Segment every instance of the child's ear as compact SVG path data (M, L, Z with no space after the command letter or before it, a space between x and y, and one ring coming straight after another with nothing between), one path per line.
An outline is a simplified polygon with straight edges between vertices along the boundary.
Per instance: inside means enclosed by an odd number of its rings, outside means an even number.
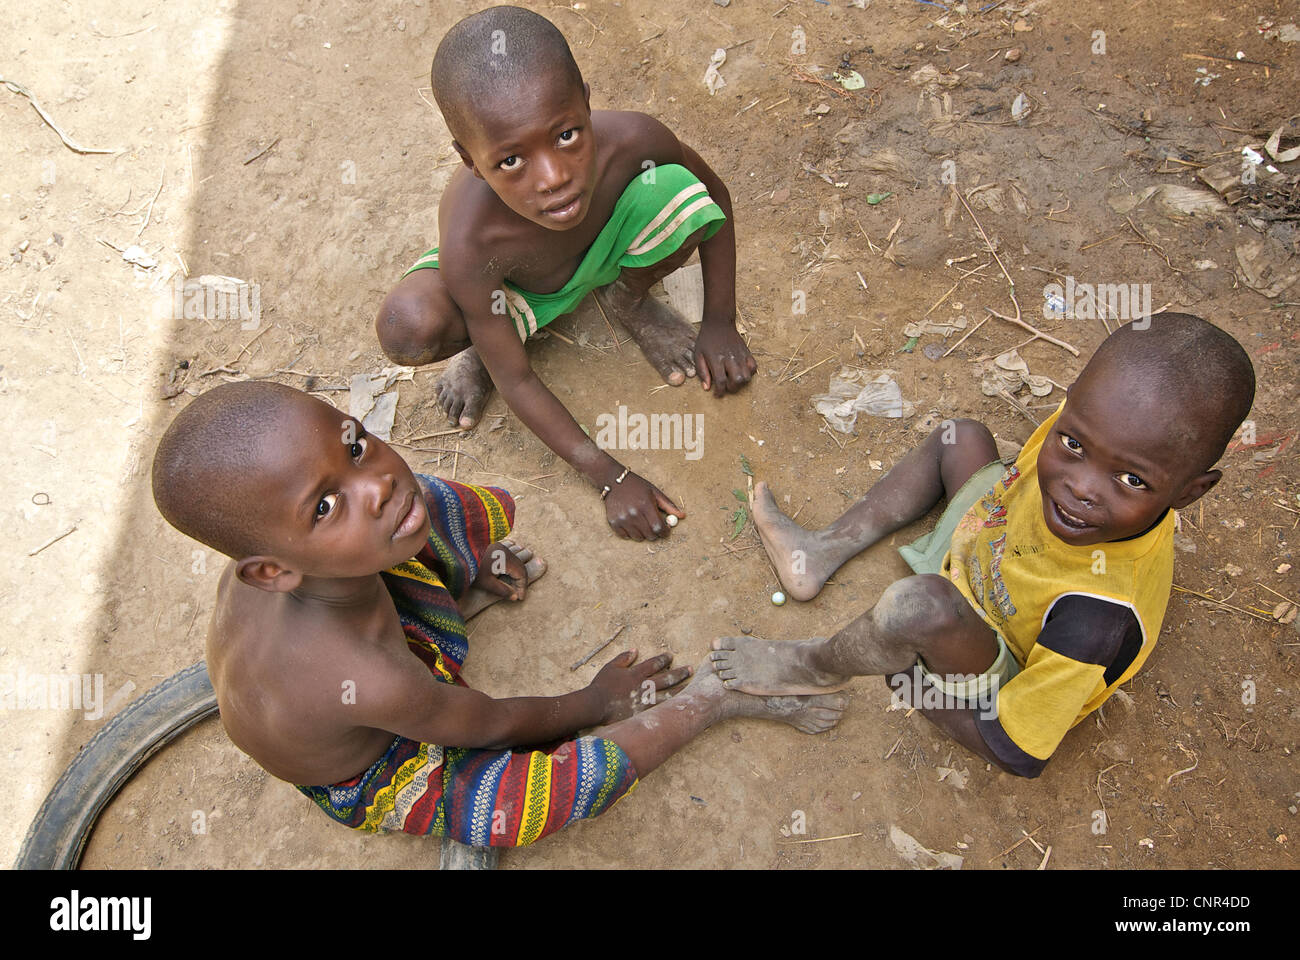
M586 82L583 83L584 95L584 100L588 113L590 113L590 84Z
M1222 471L1216 469L1203 473L1190 481L1179 496L1170 504L1173 509L1181 509L1189 505L1202 497L1219 482L1222 476Z
M472 158L468 151L457 141L453 139L452 144L453 147L460 157L463 163L474 175L480 179L484 179L476 167Z
M287 569L272 558L264 556L253 556L236 561L235 572L240 580L249 585L272 593L292 591L299 586L303 578L301 573Z

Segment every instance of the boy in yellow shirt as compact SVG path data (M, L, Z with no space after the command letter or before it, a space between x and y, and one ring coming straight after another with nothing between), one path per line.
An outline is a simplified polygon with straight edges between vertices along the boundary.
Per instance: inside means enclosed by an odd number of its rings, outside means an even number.
M1012 774L1037 777L1069 729L1098 707L1146 661L1158 636L1172 584L1174 512L1201 498L1222 476L1213 466L1252 406L1255 383L1249 357L1232 337L1206 321L1186 314L1165 314L1125 324L1099 347L1055 413L1036 430L1013 463L1003 465L990 432L974 420L946 421L840 518L819 532L802 529L779 510L766 484L755 485L754 522L788 593L798 600L811 599L843 563L883 537L921 517L946 495L948 504L936 530L899 551L917 574L890 585L875 606L833 636L783 645L748 637L719 639L711 656L727 687L754 694L802 694L843 687L852 675L885 674L892 689L962 744Z

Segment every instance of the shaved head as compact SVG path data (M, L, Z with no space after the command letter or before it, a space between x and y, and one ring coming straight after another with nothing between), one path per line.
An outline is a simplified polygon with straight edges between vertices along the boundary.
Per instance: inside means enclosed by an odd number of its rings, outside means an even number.
M1209 470L1219 458L1253 405L1256 378L1247 353L1231 335L1201 318L1181 313L1163 313L1120 326L1096 351L1076 382L1090 388L1116 392L1150 412L1151 418L1163 421L1169 438L1185 458L1184 469L1193 474Z
M271 552L271 545L265 541L264 509L267 498L263 478L270 455L295 439L276 427L287 426L291 412L300 406L307 395L278 383L251 381L221 385L196 398L173 420L158 445L152 468L152 491L160 512L176 529L234 559Z
M496 6L472 15L454 25L440 42L432 64L431 81L433 93L452 136L461 143L474 128L474 115L500 98L513 96L526 87L536 87L555 75L578 90L583 88L582 76L563 35L551 22L536 13L514 6Z

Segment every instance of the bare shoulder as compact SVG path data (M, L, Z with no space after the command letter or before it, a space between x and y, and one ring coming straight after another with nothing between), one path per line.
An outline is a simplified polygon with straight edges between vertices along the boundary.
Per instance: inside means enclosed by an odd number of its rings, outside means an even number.
M641 162L649 161L658 164L682 162L682 145L672 130L656 118L638 111L595 111L593 115L593 123L602 142L610 151L611 162L620 167L633 160L634 172L639 171Z
M299 606L284 595L269 593L244 585L234 578L219 591L218 603L207 640L208 670L220 704L223 721L233 740L260 761L260 751L254 748L272 731L290 740L309 731L343 727L351 721L344 707L345 680L356 680L368 663L354 625L336 621L328 616L303 615Z
M328 609L304 613L301 604L287 602L284 594L268 594L235 582L222 594L208 639L209 671L217 696L222 722L232 742L276 777L294 783L330 783L352 775L369 765L392 739L390 718L409 702L428 672L410 652L395 609L385 591L372 609L348 615Z
M487 284L498 283L509 267L498 263L501 251L510 247L518 233L517 218L511 215L488 186L462 166L456 170L444 191L439 206L439 265L445 276L449 270L457 285L480 279Z

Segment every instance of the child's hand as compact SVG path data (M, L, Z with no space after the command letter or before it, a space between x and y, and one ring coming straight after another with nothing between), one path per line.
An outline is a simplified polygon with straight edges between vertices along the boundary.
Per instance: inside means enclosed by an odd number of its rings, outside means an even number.
M611 489L605 500L608 522L619 536L639 541L654 540L667 535L669 529L659 512L671 513L680 519L685 517L684 513L656 487L636 474L630 472L621 483L611 484Z
M668 669L672 662L673 654L662 654L637 664L637 651L633 649L620 654L604 666L591 682L589 688L596 692L605 711L600 723L610 723L625 719L656 703L659 691L675 686L692 675L691 667Z
M756 373L757 363L733 324L703 322L696 342L694 359L697 373L704 389L712 389L715 395L720 397L725 393L738 391Z

